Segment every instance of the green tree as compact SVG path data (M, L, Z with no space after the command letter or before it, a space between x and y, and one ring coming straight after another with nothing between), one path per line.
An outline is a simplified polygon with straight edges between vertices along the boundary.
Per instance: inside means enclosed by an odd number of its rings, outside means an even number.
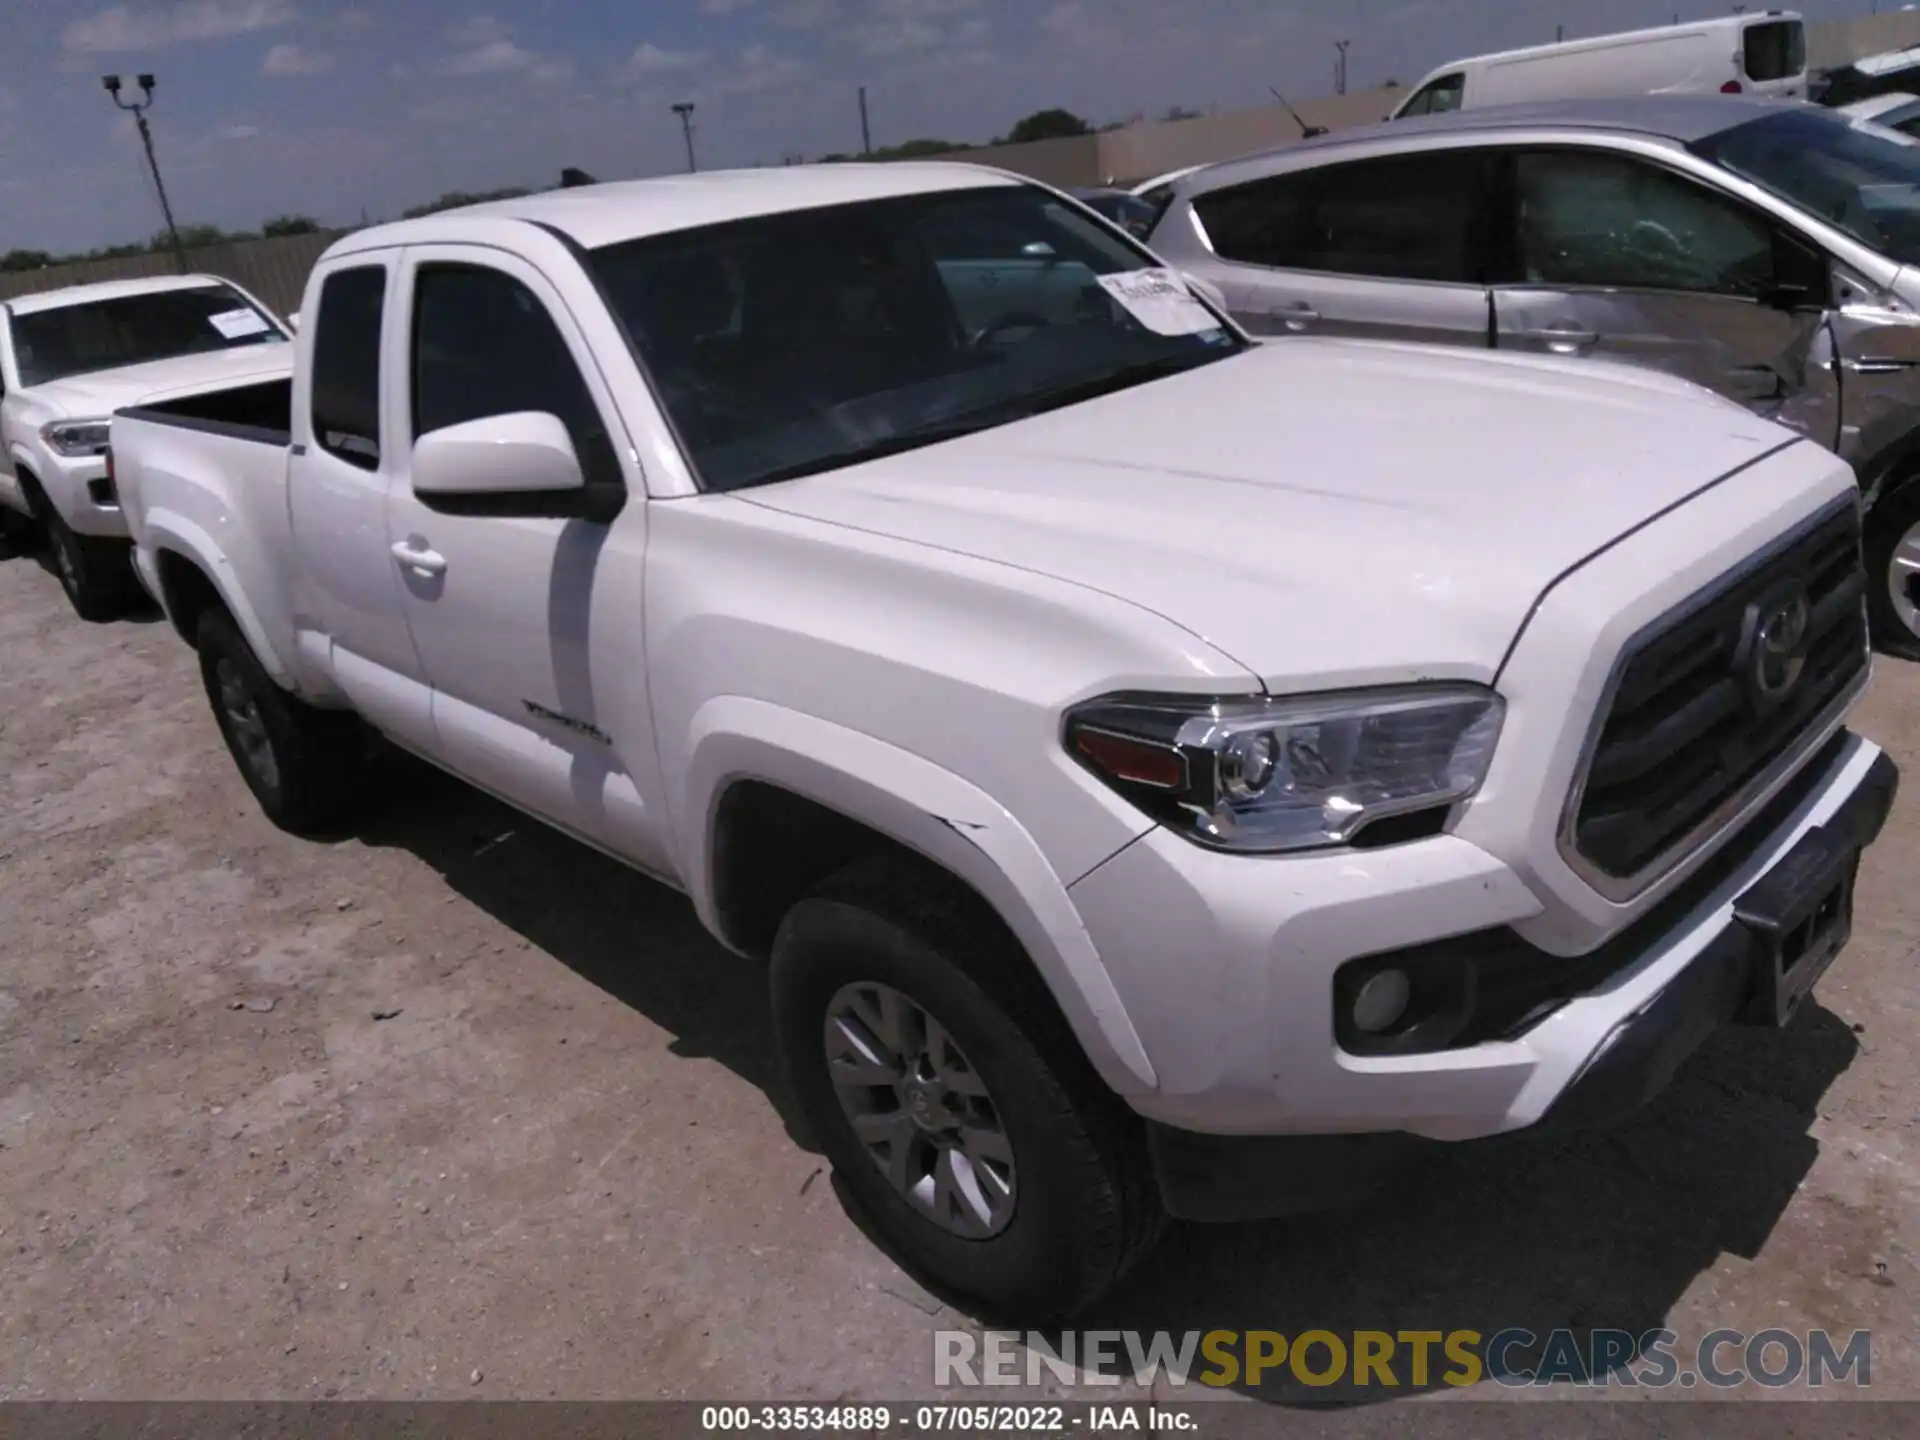
M1047 139L1076 137L1090 133L1090 127L1085 120L1064 109L1051 108L1028 115L1015 124L1006 137L1006 143L1018 144Z
M496 190L481 192L450 191L425 204L409 208L402 212L402 218L414 218L484 202L523 196L530 193L525 187L506 187Z
M268 238L315 233L321 228L317 221L305 215L291 214L275 216L264 221L261 227L261 234Z
M55 263L55 257L48 252L15 248L0 256L0 271L11 272L35 270Z

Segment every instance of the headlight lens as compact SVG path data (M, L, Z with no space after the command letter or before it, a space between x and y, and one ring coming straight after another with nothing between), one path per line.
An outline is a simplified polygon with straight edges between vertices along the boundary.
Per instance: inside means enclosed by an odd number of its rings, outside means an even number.
M1484 780L1505 712L1499 696L1480 686L1438 684L1316 696L1219 700L1180 696L1110 697L1075 709L1067 719L1067 746L1077 759L1151 813L1200 843L1237 851L1275 852L1351 844L1367 826L1386 817L1442 809L1470 797Z
M43 440L56 454L71 458L96 454L104 450L109 442L110 422L107 418L54 421L42 427L40 433Z

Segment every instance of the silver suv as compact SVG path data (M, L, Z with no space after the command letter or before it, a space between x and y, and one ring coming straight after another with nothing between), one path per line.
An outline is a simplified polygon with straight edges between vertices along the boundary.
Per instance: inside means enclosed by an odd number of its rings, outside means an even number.
M1656 367L1706 386L1835 450L1855 467L1870 508L1865 542L1875 636L1885 650L1920 660L1920 403L1920 146L1887 131L1807 104L1703 96L1574 101L1469 111L1348 132L1185 174L1169 187L1148 242L1171 263L1218 288L1235 317L1255 335L1325 334L1586 356Z

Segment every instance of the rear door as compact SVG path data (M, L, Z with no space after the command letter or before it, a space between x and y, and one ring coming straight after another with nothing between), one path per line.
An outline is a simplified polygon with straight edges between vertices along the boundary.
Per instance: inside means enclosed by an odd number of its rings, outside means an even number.
M1769 216L1649 157L1576 146L1508 151L1499 274L1493 293L1496 341L1500 348L1568 356L1590 356L1647 366L1696 382L1830 446L1838 439L1839 411L1829 316L1827 257Z
M392 297L399 250L343 257L319 268L308 292L318 296L295 374L288 505L298 561L293 587L296 642L307 659L333 678L363 716L402 744L425 751L432 748L429 690L402 615L399 583L389 552L386 497L395 477L398 436L381 402L380 365L384 332L393 317Z
M1489 299L1486 280L1491 165L1483 151L1452 148L1418 151L1278 174L1194 197L1193 209L1221 266L1209 268L1208 277L1220 285L1235 318L1254 335L1322 334L1485 347L1489 342Z

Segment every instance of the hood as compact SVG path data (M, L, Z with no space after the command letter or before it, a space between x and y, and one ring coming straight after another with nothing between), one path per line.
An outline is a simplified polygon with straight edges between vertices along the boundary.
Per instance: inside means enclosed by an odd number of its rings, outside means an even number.
M942 444L829 473L735 493L786 512L1025 568L1115 595L1166 617L1279 688L1449 677L1491 680L1537 598L1560 576L1639 524L1746 463L1799 438L1700 388L1626 367L1366 342L1299 340L1257 348L1184 374Z
M216 388L225 383L241 383L291 374L294 344L264 343L201 353L116 369L81 374L30 388L24 393L55 418L72 419L108 416L158 393L192 387Z

